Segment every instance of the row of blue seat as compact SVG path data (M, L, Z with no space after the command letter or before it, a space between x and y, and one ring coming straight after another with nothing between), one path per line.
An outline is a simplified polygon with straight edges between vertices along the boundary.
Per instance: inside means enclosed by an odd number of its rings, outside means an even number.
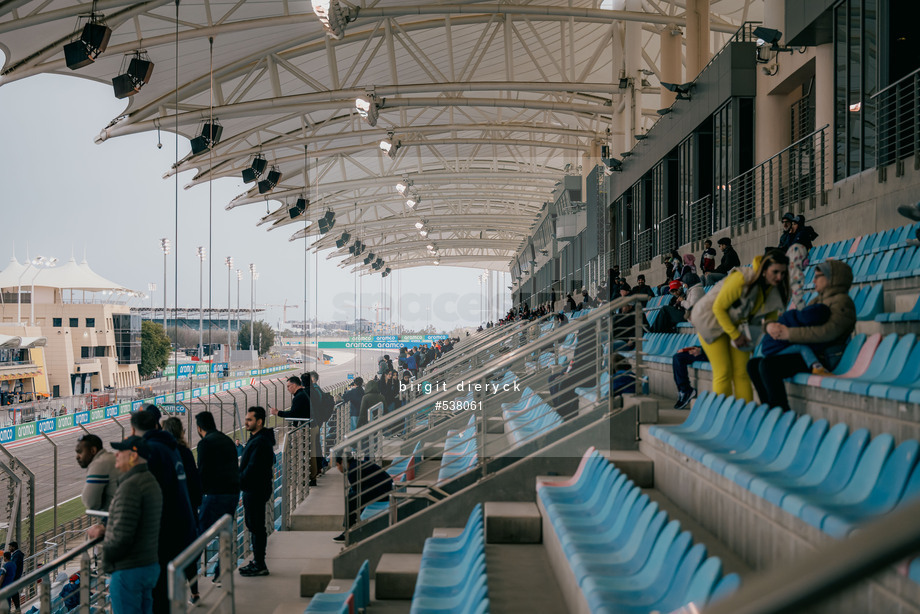
M893 333L883 337L879 333L868 336L861 334L855 335L846 348L843 355L832 376L823 376L801 373L793 376L792 381L797 384L904 402L920 403L920 346L914 333L901 336Z
M813 247L809 254L809 258L812 263L817 263L830 258L841 259L846 257L867 255L907 246L909 241L914 238L917 228L920 227L920 222L901 227Z
M920 295L914 305L909 311L905 312L878 313L875 317L875 321L886 322L913 322L920 321Z
M692 603L698 607L736 590L741 581L735 573L723 577L720 558L708 557L704 544L694 544L690 532L682 531L679 521L668 521L668 516L611 463L590 448L586 453L575 476L566 482L538 484L538 497L591 611L596 613L643 614L653 611L670 612Z
M514 403L501 403L502 415L505 421L505 431L515 445L519 445L537 437L555 428L564 422L558 413L531 388L525 387L519 400Z
M845 257L838 259L849 264L853 272L853 283L862 283L920 276L920 251L912 245L881 252L852 257ZM816 265L812 264L806 270L804 282L807 289L813 288Z
M870 441L868 430L860 429L848 435L848 426L842 423L830 428L826 420L813 421L810 417L706 392L701 394L683 425L672 427L650 427L650 434L746 489L834 537L843 538L864 522L889 512L901 502L920 496L920 470L917 465L920 442L910 439L895 448L892 435L882 433Z
M385 469L393 481L395 491L405 492L407 483L415 478L415 467L421 462L420 451L422 442L418 440L412 453L407 456L396 457ZM360 520L367 520L384 513L389 509L389 501L375 501L365 506L362 510L360 516Z
M303 614L358 614L366 611L370 603L370 582L369 563L366 559L359 569L358 574L347 591L341 592L328 592L318 593L313 596ZM334 586L331 582L326 590L328 591Z
M489 610L485 555L484 525L482 504L477 504L470 515L462 533L457 537L428 538L423 548L420 568L409 614L486 614Z
M438 482L442 483L469 471L478 463L478 449L476 436L477 428L475 421L475 416L471 416L464 430L448 430L448 436L446 440L439 469Z

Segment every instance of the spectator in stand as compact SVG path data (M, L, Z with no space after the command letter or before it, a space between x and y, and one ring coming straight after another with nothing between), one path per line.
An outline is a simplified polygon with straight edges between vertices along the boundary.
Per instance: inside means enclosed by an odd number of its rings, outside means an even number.
M357 376L353 381L350 388L341 396L343 401L349 403L350 426L350 430L357 429L358 420L360 413L361 401L365 393L363 385L364 383L363 378ZM403 372L408 374L408 371Z
M788 300L788 285L786 277L789 259L780 250L771 250L764 256L755 258L753 267L736 269L694 304L690 316L701 342L702 347L712 364L714 393L734 396L749 401L753 400L753 391L747 370L748 360L757 340L750 326L764 319L773 318L785 308Z
M669 285L669 292L671 296L668 304L660 307L660 311L649 330L654 333L671 333L676 331L676 327L678 323L685 321L685 310L681 303L685 297L683 284L679 281L671 281Z
M135 613L150 614L157 610L155 587L161 582L166 585L166 571L160 564L158 550L162 550L163 543L172 541L164 532L164 525L172 523L175 519L163 520L163 495L157 479L153 476L149 463L155 453L152 447L142 436L132 435L128 439L110 444L116 451L116 467L121 474L117 491L111 503L107 524L94 524L86 533L91 540L103 536L102 551L103 570L110 574L109 593L113 614ZM146 414L145 409L131 415ZM171 526L166 532L175 532ZM164 611L169 612L168 602Z
M646 278L644 274L638 274L636 284L632 289L630 293L632 295L645 295L648 297L656 296L653 290L646 282Z
M366 391L361 400L357 425L358 429L368 423L369 419L368 414L368 410L376 404L385 402L385 397L379 392L379 381L373 380L366 385Z
M706 239L704 242L704 248L701 257L701 271L703 274L714 271L716 266L715 261L716 253L712 245L711 239Z
M810 250L813 246L813 242L819 236L812 227L806 225L804 215L796 215L792 222L790 232L792 236L789 245L802 245L806 250Z
M411 348L407 354L406 366L408 370L412 373L413 377L418 377L418 370L417 359L414 352Z
M240 455L241 457L244 447L240 439L235 439L235 444L238 458Z
M677 351L672 358L672 370L673 376L678 392L678 399L674 406L675 409L684 409L688 407L693 399L697 397L697 391L690 385L689 371L689 367L692 363L697 361L708 362L708 358L701 348L693 346L683 348Z
M318 399L317 406L321 400L321 391L318 395L315 391L318 387L313 384L312 371L301 378L294 376L289 377L287 381L287 388L292 397L290 410L279 410L274 407L270 407L270 413L283 419L297 421L299 425L301 421L310 421L312 416L313 398ZM310 467L309 486L315 486L320 466L315 455L310 459ZM311 440L318 442L319 432L319 425L310 423L309 427ZM305 380L310 389L302 386ZM317 449L315 443L311 443L313 450Z
M175 417L169 417L163 422L162 429L174 437L178 445L177 450L181 458L186 477L186 485L193 515L195 519L196 535L198 526L198 517L197 513L202 501L202 490L200 476L194 456L188 446L181 421ZM198 590L197 569L197 564L192 563L184 571L189 584L190 595L189 604L196 605L200 600L200 595Z
M98 436L91 434L83 434L77 439L76 450L76 459L79 466L88 471L81 497L85 509L107 511L116 489L119 475L115 467L115 455L103 449L102 441Z
M270 575L265 561L267 544L266 515L266 506L273 491L273 475L275 438L273 429L264 426L266 416L264 408L255 406L249 408L245 420L245 428L251 434L240 460L240 481L246 526L250 533L253 558L251 562L239 569L240 575L248 577Z
M389 474L378 465L369 461L360 462L353 458L348 458L347 467L342 457L335 457L335 465L344 474L349 485L346 500L346 509L345 528L353 527L357 522L361 509L371 502L385 500L386 494L393 490L393 482ZM345 540L345 532L333 538L334 541L341 542Z
M378 386L384 398L385 413L389 413L395 410L398 396L398 384L395 371L389 369L383 376Z
M397 359L397 363L400 369L404 369L407 368L407 352L405 347L401 348Z
M142 409L131 414L132 434L142 438L148 450L146 458L148 470L156 480L160 488L162 504L158 544L158 558L160 566L160 573L153 591L153 612L166 614L169 610L167 587L167 565L196 538L197 529L190 501L185 471L175 438L170 434L159 429L160 410L154 405L147 405ZM115 450L122 449L113 444Z
M63 586L59 594L59 598L63 601L67 610L73 610L79 606L80 600L80 595L79 591L80 585L80 577L79 573L75 573L68 578L68 582Z
M24 558L24 554L19 546L17 541L10 541L8 544L11 562L15 565L16 569L12 581L17 581L22 577L25 567ZM21 606L20 599L20 595L18 592L10 597L10 602L18 612Z
M796 216L789 211L782 216L781 224L783 229L778 243L778 249L785 251L792 245L793 234L792 231L792 224Z
M830 259L817 265L814 279L817 296L809 306L821 304L829 308L830 316L824 323L817 326L789 327L777 322L767 324L766 333L774 339L810 346L826 370L832 370L837 366L856 323L856 312L854 303L848 294L852 281L852 270L847 264L837 260ZM777 355L752 359L748 364L748 370L761 402L788 410L789 404L783 380L797 373L810 371L811 367L801 356Z
M685 275L692 274L696 275L697 271L695 263L695 256L690 253L686 253L683 257L683 263L680 269L680 275L675 278L679 280Z
M235 444L228 436L218 430L212 413L207 411L195 413L195 421L200 439L197 445L197 452L202 491L202 500L199 512L199 524L202 534L226 514L234 518L239 499L240 487L238 457ZM215 580L220 578L219 561L214 576Z
M721 264L711 273L707 273L704 277L704 281L705 285L712 285L725 278L735 268L741 266L740 259L731 244L731 239L728 237L723 237L718 240L719 247L722 252Z
M11 560L11 552L7 551L3 553L3 563L0 567L0 590L14 582L17 571L16 565ZM8 598L8 607L12 610L14 601L12 596Z
M564 307L564 311L569 313L573 312L577 310L577 306L575 301L571 293L568 293L566 296L565 306Z

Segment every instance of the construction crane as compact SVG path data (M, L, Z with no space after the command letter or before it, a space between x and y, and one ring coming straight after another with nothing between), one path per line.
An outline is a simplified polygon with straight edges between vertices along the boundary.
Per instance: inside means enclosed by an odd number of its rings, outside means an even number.
M289 308L296 309L300 307L299 305L289 305L287 299L285 299L284 304L261 304L260 307L277 307L282 308L283 315L279 326L279 330L284 330L284 325L288 322L287 315L287 309Z

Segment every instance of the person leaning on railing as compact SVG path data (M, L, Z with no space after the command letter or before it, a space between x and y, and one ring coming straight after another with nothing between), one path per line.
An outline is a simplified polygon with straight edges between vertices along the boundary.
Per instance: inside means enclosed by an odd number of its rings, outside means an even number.
M102 545L103 570L110 574L109 594L113 613L135 612L153 614L153 590L159 578L158 545L162 507L162 494L156 479L148 470L147 462L151 450L143 438L136 435L110 445L116 450L116 467L122 475L110 508L108 523L93 525L87 532L89 539L104 538Z
M84 507L91 510L107 511L116 489L119 474L115 467L115 455L103 449L102 440L95 434L83 434L77 440L75 452L78 465L87 471L86 481L81 496Z

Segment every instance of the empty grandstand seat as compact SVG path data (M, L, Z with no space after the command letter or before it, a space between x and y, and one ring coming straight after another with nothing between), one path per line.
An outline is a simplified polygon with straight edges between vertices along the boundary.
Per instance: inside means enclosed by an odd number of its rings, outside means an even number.
M538 400L536 404L517 411L511 410L503 410L503 416L506 422L506 431L511 439L516 444L520 444L534 438L547 431L551 430L563 422L558 413L538 396L534 394L529 398Z
M835 537L844 538L861 523L891 511L902 501L920 495L920 473L917 469L920 442L908 439L895 449L893 437L885 432L870 441L868 432L863 428L846 437L847 425L839 424L830 429L824 419L814 422L806 415L796 418L794 412L786 412L777 419L769 419L781 410L775 408L758 424L749 405L743 407L733 399L706 394L698 399L699 409L695 408L684 427L652 427L649 432L654 437L696 459L709 459L704 465L809 524ZM751 428L739 426L744 420ZM751 429L757 432L751 439ZM726 425L735 422L730 430Z
M675 521L667 522L667 515L616 468L591 448L586 453L574 477L564 482L538 484L538 499L571 567L576 580L592 612L634 613L656 611L669 612L691 603L702 606L711 600L722 575L720 559L706 556L705 546L693 543L692 536ZM738 586L738 577L733 577L720 588L719 595L727 595Z
M423 549L420 568L411 607L410 614L440 614L446 612L469 613L486 613L489 608L486 577L484 527L482 504L477 504L470 515L463 532L456 537L428 538Z
M920 298L919 296L912 309L906 312L894 313L878 313L874 319L881 322L911 322L920 321Z
M346 612L353 614L359 611L366 610L370 602L370 588L369 563L366 559L361 566L357 575L348 591L339 593L319 593L313 596L303 614L335 613Z
M438 483L443 482L470 471L478 461L478 453L476 437L477 428L475 422L475 416L471 416L467 428L461 431L449 431L446 439L438 476Z

